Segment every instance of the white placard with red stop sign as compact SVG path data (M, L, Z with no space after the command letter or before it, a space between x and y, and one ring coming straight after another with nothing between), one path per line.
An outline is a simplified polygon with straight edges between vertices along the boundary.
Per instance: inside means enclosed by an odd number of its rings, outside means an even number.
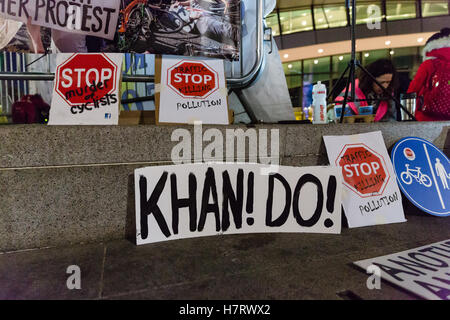
M186 123L191 124L200 120L203 124L229 124L227 93L223 60L176 57L172 56L163 56L162 60L161 69L160 98L158 117L158 122L163 123Z
M117 125L119 116L120 94L120 81L122 69L123 55L115 53L114 54L96 53L79 53L77 54L58 54L53 96L50 112L49 121L49 125Z
M343 187L343 205L348 222L350 228L381 224L405 222L401 194L397 184L394 171L381 132L376 132L347 136L324 136L324 140L327 150L329 160L331 165L341 168Z

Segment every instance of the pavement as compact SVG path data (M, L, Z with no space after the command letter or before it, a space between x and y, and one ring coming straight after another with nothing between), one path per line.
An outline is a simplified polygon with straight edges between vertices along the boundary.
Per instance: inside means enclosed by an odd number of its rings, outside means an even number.
M383 225L352 229L344 228L341 235L311 234L262 234L228 235L171 241L139 246L125 239L103 243L79 244L67 247L41 249L0 254L0 299L72 299L105 300L132 299L192 300L299 300L308 299L331 300L371 299L380 300L410 300L419 298L382 281L381 290L368 290L366 286L368 275L363 271L353 266L352 262L402 251L444 240L450 238L450 219L435 217L415 210L407 209L407 223ZM73 273L67 274L68 266L77 265L81 272L81 289L69 290L67 286L68 279Z

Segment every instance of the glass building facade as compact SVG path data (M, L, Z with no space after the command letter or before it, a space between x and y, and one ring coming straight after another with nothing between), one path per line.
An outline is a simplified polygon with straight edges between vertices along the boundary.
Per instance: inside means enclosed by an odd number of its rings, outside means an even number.
M329 0L326 4L314 4L307 7L297 7L277 9L267 17L267 25L272 28L275 36L279 36L301 32L328 29L349 26L352 16L352 7L347 8L342 0L331 5ZM312 99L312 86L319 81L325 84L329 90L334 87L350 61L350 54L342 54L335 56L321 57L286 63L283 65L293 106L305 108L311 105ZM393 21L449 15L449 0L381 0L365 1L361 0L356 3L356 24L364 24L370 22L375 18L382 21ZM384 49L357 53L357 58L364 66L380 58L391 58L399 71L400 84L399 92L406 91L422 60L421 55L421 47L410 47L406 48ZM336 90L339 94L345 85L344 80Z
M343 90L345 85L345 80L338 85L338 80L350 61L350 53L340 55L316 58L299 61L284 63L283 65L293 107L299 107L306 108L310 106L312 102L312 88L314 84L320 81L326 85L329 93L333 87L337 85L336 90L337 94ZM361 52L357 52L357 58L365 66L376 60L383 58L391 59L396 67L399 74L399 93L406 92L410 82L417 71L422 61L421 54L422 47L405 47L407 48L386 49Z
M334 4L318 5L303 7L276 10L268 16L267 21L268 26L272 28L275 36L300 32L348 26L351 19L351 7L347 10L343 1ZM373 20L375 18L385 21L389 21L449 15L449 0L424 0L418 1L404 0L376 0L374 1L358 1L356 7L356 20L357 24L363 24Z

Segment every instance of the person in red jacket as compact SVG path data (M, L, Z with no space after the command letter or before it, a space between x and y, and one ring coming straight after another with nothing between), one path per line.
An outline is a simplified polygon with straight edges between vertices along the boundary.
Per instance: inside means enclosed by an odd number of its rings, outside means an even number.
M423 97L423 103L418 101L418 108L416 111L415 116L418 121L435 121L450 120L450 28L444 28L439 32L430 37L427 41L423 50L423 62L420 66L415 76L408 89L408 93L417 93L417 97Z

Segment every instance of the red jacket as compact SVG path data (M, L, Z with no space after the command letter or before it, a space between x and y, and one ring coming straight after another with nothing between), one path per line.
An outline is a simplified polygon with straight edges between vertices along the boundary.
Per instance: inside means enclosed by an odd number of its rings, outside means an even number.
M450 47L445 47L443 48L435 49L426 53L427 60L422 63L419 68L416 75L410 85L408 89L408 93L416 92L420 96L424 97L429 89L427 85L430 81L432 76L436 72L434 60L437 59L441 59L450 64ZM417 121L442 121L442 118L437 117L424 114L421 110L417 109L415 114ZM450 90L447 90L441 93L446 95L446 102L447 100L450 107Z

